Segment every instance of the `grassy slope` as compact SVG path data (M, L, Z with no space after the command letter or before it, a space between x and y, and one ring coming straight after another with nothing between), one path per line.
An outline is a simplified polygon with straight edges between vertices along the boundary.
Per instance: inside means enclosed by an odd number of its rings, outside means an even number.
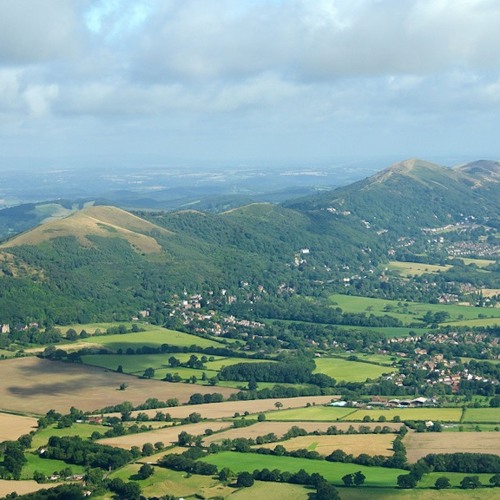
M383 374L395 371L396 369L367 363L351 361L337 358L315 358L316 368L313 373L322 373L334 378L338 381L355 382L364 382L367 378L374 379L378 378Z

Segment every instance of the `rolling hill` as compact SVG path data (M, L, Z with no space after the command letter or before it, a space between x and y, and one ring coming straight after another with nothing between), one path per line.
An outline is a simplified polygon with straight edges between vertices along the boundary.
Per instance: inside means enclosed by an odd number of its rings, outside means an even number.
M254 203L216 214L190 210L171 212L129 212L115 207L89 206L20 234L0 246L0 320L9 323L50 320L58 323L119 319L125 319L175 293L225 289L235 292L244 282L272 291L284 284L292 284L297 293L311 293L311 283L340 281L344 272L361 273L387 261L387 247L397 237L421 234L421 228L461 222L472 216L475 222L486 221L500 211L500 201L496 162L481 162L451 169L418 160L409 160L391 166L379 173L355 184L280 205L268 203Z

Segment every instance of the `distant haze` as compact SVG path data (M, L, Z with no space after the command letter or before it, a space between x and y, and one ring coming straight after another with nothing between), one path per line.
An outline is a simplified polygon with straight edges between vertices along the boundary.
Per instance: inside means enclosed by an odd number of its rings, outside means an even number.
M401 159L416 157L450 165L481 158L499 159L500 101L500 2L492 0L209 0L90 0L86 1L0 0L0 173L15 169L40 170L86 168L142 169L259 168L296 166L359 166L370 160L374 171Z

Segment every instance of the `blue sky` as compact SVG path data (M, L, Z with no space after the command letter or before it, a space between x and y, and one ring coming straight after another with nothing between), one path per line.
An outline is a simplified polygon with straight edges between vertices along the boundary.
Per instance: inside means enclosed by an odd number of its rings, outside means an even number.
M111 0L0 0L0 169L26 165L34 168L86 166L141 166L185 164L201 167L205 164L240 165L335 164L339 159L420 158L451 163L480 158L500 159L498 133L500 126L500 2L491 0Z

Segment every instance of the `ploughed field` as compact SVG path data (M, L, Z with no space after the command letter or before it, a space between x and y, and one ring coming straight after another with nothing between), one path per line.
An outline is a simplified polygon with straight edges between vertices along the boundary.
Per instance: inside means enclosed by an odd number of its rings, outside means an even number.
M176 398L181 402L187 402L193 393L209 393L218 392L227 397L237 390L220 387L216 388L191 384L179 384L142 379L127 375L109 371L101 368L29 357L4 360L0 363L0 380L4 381L0 386L0 410L37 414L43 414L52 409L65 413L73 406L85 411L97 410L107 406L121 403L126 400L137 406L149 398L164 400ZM121 384L127 384L126 390L118 390Z

